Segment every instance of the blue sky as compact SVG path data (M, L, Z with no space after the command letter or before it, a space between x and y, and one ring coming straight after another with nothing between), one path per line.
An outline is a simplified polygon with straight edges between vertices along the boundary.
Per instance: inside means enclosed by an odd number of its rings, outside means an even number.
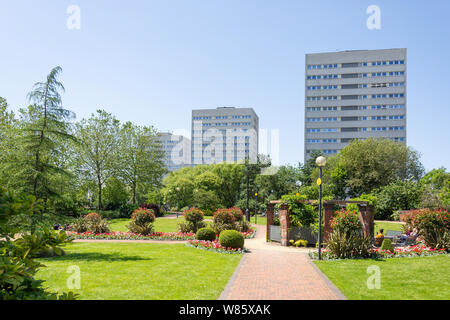
M221 106L253 107L260 117L260 129L280 129L280 162L294 164L303 159L304 103L304 62L306 53L327 52L358 49L408 48L408 145L421 152L426 169L443 166L450 168L450 113L448 79L450 72L449 54L450 50L448 13L450 9L450 1L356 0L352 1L224 0L93 1L89 0L0 0L0 95L6 98L14 110L27 105L26 95L35 82L43 80L53 66L63 67L62 81L67 89L62 99L66 107L76 112L79 119L88 116L100 107L114 114L122 121L132 121L142 125L152 125L161 130L190 129L191 110L197 108L213 108ZM368 30L366 8L373 3L381 8L381 30ZM81 30L69 30L66 26L68 5L78 5L81 10Z

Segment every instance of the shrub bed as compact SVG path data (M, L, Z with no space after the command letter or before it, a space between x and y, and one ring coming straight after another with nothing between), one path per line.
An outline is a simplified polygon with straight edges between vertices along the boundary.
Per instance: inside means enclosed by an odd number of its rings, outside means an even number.
M226 247L222 246L218 240L213 241L195 240L189 240L187 244L185 245L192 247L205 250L218 252L221 253L236 254L240 254L246 252L245 249L237 248Z
M438 249L445 249L450 252L450 214L447 210L424 209L420 209L412 212L408 219L408 225L413 229L417 229L419 236L423 239L427 246Z
M380 248L372 248L369 250L369 254L367 258L376 259L396 258L417 257L433 256L438 255L447 254L446 249L439 249L431 248L423 244L419 244L402 248L394 248L394 251L387 250L383 250ZM322 260L342 260L335 255L329 250L325 248L322 251ZM318 252L310 252L309 255L313 260L318 260ZM352 259L361 259L361 257L353 257Z
M195 233L166 232L154 232L150 234L146 235L137 234L128 232L114 232L97 234L89 232L80 233L68 231L67 234L69 239L90 240L191 240L195 239Z

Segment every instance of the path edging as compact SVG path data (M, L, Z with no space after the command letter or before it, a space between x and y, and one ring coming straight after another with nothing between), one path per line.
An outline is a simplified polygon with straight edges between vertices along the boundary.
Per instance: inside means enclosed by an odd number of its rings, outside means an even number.
M348 300L342 292L333 284L323 272L319 269L308 255L307 260L310 265L312 265L312 266L318 274L324 281L325 283L333 293L337 296L339 300Z

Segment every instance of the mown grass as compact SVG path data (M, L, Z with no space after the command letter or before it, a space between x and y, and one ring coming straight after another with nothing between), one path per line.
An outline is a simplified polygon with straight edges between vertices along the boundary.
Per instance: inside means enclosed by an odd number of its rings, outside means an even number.
M380 229L384 229L384 233L385 235L387 230L398 231L403 231L403 229L404 225L399 223L395 223L387 221L375 221L374 230L374 235L376 235Z
M156 218L154 223L154 227L155 231L160 232L177 232L179 223L184 221L184 218L181 217L177 219L161 218ZM129 223L130 219L113 219L109 221L111 230L116 231L127 232L128 230L126 226Z
M450 299L450 255L444 255L442 256L408 258L395 258L383 260L353 260L319 261L314 262L325 274L341 291L348 299L357 300L428 300L432 299L446 300ZM368 289L367 282L372 273L368 274L368 267L375 266L379 267L380 273L380 289Z
M240 261L242 255L235 255L223 254L190 248L182 244L107 243L73 243L66 247L67 256L37 259L47 266L38 272L37 278L45 281L44 285L53 291L61 292L68 291L73 291L80 294L83 300L114 299L148 299L155 300L164 299L171 300L194 299L217 299ZM81 273L81 289L68 290L67 279L72 275L67 272L69 266L79 266Z

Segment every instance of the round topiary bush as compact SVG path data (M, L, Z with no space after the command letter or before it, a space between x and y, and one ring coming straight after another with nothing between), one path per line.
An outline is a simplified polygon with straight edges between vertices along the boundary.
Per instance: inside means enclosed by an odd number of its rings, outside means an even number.
M390 239L384 239L381 246L381 250L389 250L390 252L394 252L394 249L392 243Z
M219 237L219 241L222 246L226 248L243 249L244 245L244 239L243 235L239 232L235 230L225 230L221 232Z
M216 238L216 234L214 230L210 228L202 228L197 231L196 238L198 240L210 241L214 241Z

